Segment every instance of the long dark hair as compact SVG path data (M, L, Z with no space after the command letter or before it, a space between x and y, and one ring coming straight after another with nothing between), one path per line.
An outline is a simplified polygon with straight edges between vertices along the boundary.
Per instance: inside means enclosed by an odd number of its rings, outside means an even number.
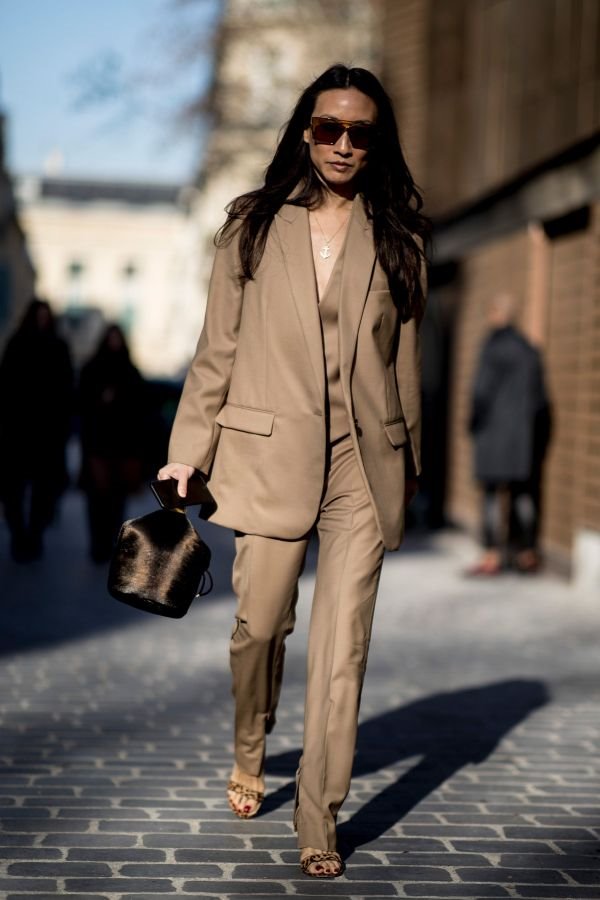
M391 292L405 319L419 311L423 300L419 277L430 228L429 220L421 213L422 198L410 174L401 148L396 121L391 102L378 79L368 70L337 64L329 68L307 87L299 99L291 117L284 129L272 161L266 170L264 186L238 197L227 206L228 218L214 239L218 247L228 243L239 229L240 276L243 281L252 280L263 256L268 233L275 214L285 202L313 209L320 205L325 189L312 164L308 145L304 140L304 131L309 125L318 95L327 90L355 88L375 101L378 112L374 145L370 148L368 164L361 174L359 188L363 196L367 214L372 221L375 244L379 261L387 276Z

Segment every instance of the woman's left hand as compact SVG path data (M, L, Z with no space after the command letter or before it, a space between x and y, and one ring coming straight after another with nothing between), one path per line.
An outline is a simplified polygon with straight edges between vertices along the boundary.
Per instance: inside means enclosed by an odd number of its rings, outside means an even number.
M158 479L161 480L172 478L178 482L178 486L177 491L180 497L186 497L187 493L187 485L195 470L192 466L181 463L169 463L160 469L158 473Z

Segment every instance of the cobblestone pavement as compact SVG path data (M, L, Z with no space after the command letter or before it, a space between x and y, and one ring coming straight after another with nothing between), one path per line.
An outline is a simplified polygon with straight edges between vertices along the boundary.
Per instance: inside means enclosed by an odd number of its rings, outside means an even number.
M211 529L210 541L218 557L215 591L180 621L161 620L125 607L105 595L105 570L87 562L78 497L70 496L61 521L49 534L46 560L24 567L6 560L6 534L0 529L2 576L0 660L0 896L15 900L64 896L94 900L148 900L174 894L192 898L295 897L514 898L600 898L600 603L547 575L531 579L508 576L485 582L464 580L459 573L475 550L466 538L447 532L427 542L409 540L403 552L386 558L369 660L352 790L340 817L339 840L348 866L344 876L334 881L313 881L300 874L291 823L294 773L301 743L304 652L313 567L303 577L298 628L291 638L278 726L269 741L268 794L260 817L243 823L233 818L223 797L232 751L227 642L235 604L227 586L232 544L227 533Z

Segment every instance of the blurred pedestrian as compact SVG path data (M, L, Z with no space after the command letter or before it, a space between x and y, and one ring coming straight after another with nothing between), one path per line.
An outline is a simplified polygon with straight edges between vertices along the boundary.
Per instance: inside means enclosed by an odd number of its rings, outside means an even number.
M54 517L59 499L68 483L65 450L70 431L73 396L73 372L68 348L64 340L57 335L54 316L48 302L34 298L27 308L22 322L8 342L0 364L0 412L2 432L0 439L0 493L11 538L11 554L16 561L25 562L39 558L43 553L43 535Z
M205 322L172 431L168 463L158 475L177 479L181 496L195 468L207 475L218 506L211 519L237 531L233 582L239 605L231 645L235 719L235 766L227 789L231 809L242 819L257 814L263 799L266 736L274 726L283 668L285 638L294 628L298 583L313 527L320 542L309 642L304 744L298 773L294 819L304 874L332 878L344 870L336 845L336 816L348 792L356 740L357 718L383 550L397 548L402 540L405 502L413 494L420 465L420 401L418 331L424 304L423 240L428 230L420 198L402 155L392 105L376 77L364 69L334 65L305 89L281 138L261 188L233 200L218 238Z
M107 327L93 356L82 368L79 385L79 408L82 457L79 483L86 495L90 541L90 554L93 560L100 563L110 558L115 538L123 521L127 496L139 488L142 480L145 436L148 417L146 384L130 358L129 350L122 330L114 323Z
M483 556L467 573L473 575L496 575L513 559L518 571L532 573L539 568L538 536L541 471L550 433L550 411L540 354L513 325L514 301L509 293L500 293L491 299L488 316L491 331L482 348L473 388L470 428L474 443L475 475L483 491L482 530Z

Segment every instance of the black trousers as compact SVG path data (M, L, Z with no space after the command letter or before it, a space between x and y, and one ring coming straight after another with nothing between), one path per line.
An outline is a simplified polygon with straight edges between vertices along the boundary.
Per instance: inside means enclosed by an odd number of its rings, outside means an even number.
M31 472L12 471L10 480L3 491L3 502L6 521L11 535L13 556L18 557L25 554L35 558L42 553L42 538L44 532L53 519L60 492L60 486L50 478L42 467Z
M539 510L536 493L530 481L512 481L505 483L488 482L484 486L483 509L483 530L482 539L485 549L499 549L507 545L519 552L526 550L535 549L537 541Z

